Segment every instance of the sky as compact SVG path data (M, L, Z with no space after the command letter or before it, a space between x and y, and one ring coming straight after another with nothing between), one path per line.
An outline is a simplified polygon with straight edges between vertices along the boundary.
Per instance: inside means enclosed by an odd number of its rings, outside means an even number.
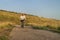
M0 0L0 9L5 10L17 12L20 12L34 15L41 17L52 18L60 20L60 0Z

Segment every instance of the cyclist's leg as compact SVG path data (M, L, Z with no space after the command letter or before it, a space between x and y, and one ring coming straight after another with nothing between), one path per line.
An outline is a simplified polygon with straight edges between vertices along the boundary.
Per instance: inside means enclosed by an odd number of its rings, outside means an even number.
M21 27L24 28L24 20L22 20L21 23Z

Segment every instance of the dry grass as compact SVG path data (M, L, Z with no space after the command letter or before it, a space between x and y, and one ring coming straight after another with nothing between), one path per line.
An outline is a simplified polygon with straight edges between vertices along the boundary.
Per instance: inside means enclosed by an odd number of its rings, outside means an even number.
M56 27L55 28L60 26L60 20L53 19L41 17L36 16L28 14L25 14L27 18L27 19L25 23L27 24L39 26L47 26L48 25L52 27ZM17 24L21 25L20 24L20 18L18 17L20 17L22 13L13 12L2 10L0 10L0 22L5 22L9 23L7 22ZM5 23L1 23L3 24Z
M5 23L1 23L0 26L0 40L9 40L9 35L14 26L13 26L8 22L3 22Z

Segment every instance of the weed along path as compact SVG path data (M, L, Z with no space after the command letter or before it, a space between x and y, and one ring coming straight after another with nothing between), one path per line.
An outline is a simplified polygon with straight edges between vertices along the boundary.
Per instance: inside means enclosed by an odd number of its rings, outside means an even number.
M27 26L24 28L22 28L17 25L15 28L14 27L10 34L9 37L10 35L10 40L60 40L60 34L54 33L49 31L43 30L32 29L32 28Z

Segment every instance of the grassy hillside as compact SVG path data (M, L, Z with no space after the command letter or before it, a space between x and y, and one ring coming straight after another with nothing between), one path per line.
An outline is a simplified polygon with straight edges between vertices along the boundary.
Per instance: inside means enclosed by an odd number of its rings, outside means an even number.
M27 18L26 23L26 25L30 25L43 26L49 26L47 25L51 26L56 27L60 26L60 20L51 19L42 17L40 17L28 14L25 14ZM4 10L0 10L0 24L1 22L0 26L1 25L5 23L6 24L7 23L16 24L20 24L20 21L19 16L23 13L12 12Z
M0 10L0 32L1 36L0 34L0 40L8 40L10 38L8 37L10 32L12 29L13 28L15 27L12 25L20 25L20 18L18 17L20 17L22 13L13 12L4 10ZM35 16L36 15L25 14L27 18L25 22L25 25L32 25L33 27L33 28L37 29L35 28L40 29L47 29L47 27L52 28L50 27L55 28L55 29L51 31L59 32L60 34L60 20L53 19L41 17ZM57 29L58 29L58 30L57 31Z

